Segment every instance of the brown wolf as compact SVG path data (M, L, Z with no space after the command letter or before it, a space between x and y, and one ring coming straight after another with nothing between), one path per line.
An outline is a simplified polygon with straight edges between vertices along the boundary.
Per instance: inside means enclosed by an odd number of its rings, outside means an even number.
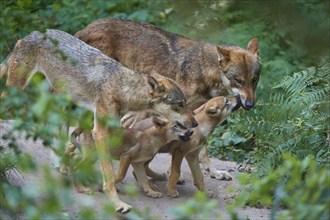
M8 73L6 86L19 86L23 88L28 84L28 80L35 72L39 71L43 73L55 92L68 92L77 104L88 108L96 115L104 116L108 115L116 117L129 111L134 111L148 109L157 113L168 115L171 120L176 120L181 126L189 128L197 124L192 115L186 108L186 101L182 92L174 81L164 77L156 79L153 77L130 70L105 55L100 51L90 46L76 38L64 32L56 30L47 30L45 34L35 31L17 42L14 49L7 59L1 66L0 77ZM101 124L99 120L94 118L94 136L104 178L104 186L110 198L114 203L118 211L127 212L131 207L120 200L115 187L114 173L110 160L110 149L106 142L110 129Z
M147 73L154 71L173 79L179 84L186 96L189 110L193 110L211 98L220 95L227 95L228 92L233 92L240 100L244 109L250 109L255 106L256 101L256 97L255 93L260 74L261 66L261 62L258 54L259 50L257 38L251 39L248 44L246 50L237 46L228 46L216 45L204 42L197 41L177 34L165 31L152 25L140 22L113 18L115 19L101 19L97 20L75 34L78 38L99 49L104 53L118 61L128 68ZM205 145L204 153L201 161L210 172L211 176L220 179L225 178L222 172L217 170L211 163Z
M147 180L144 166L145 162L151 160L158 151L160 147L174 140L189 141L193 130L184 128L176 122L171 122L165 118L160 116L154 116L140 121L135 124L134 129L125 129L123 141L122 145L111 150L111 156L117 159L120 159L120 163L116 177L116 183L122 181L126 175L130 163L133 166L135 175L139 185L149 197L157 198L162 197L162 193L154 190L156 187ZM71 135L71 142L77 147L81 147L84 156L84 151L94 146L92 135L86 136L79 128L74 130ZM75 185L79 191L89 192L90 191L79 184ZM78 163L83 163L84 158Z

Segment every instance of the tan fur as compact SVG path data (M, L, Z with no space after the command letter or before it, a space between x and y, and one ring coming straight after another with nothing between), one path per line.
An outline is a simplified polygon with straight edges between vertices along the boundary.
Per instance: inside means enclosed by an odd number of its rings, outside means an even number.
M149 109L157 114L160 113L168 115L168 118L181 124L188 128L192 127L196 123L192 115L185 107L186 102L182 92L173 80L158 76L159 79L133 71L123 66L105 55L100 51L88 45L76 38L64 32L56 30L47 30L45 34L35 31L17 42L14 49L5 62L1 66L1 71L7 71L8 76L6 86L19 86L23 88L28 84L28 80L35 72L39 71L43 73L50 84L54 92L65 92L70 94L75 102L79 105L84 106L93 111L95 115L103 116L110 115L118 118L120 114L124 114L130 111L135 111ZM115 187L114 173L110 159L110 149L107 143L108 134L112 132L110 129L101 125L99 120L94 119L94 136L104 178L104 186L111 200L115 204L117 211L127 212L131 207L120 200Z
M138 182L141 188L143 189L147 196L155 198L162 197L162 193L154 190L155 188L148 180L146 176L144 165L147 161L151 160L159 150L159 148L171 141L183 139L188 140L193 131L180 127L177 122L170 122L165 118L153 116L155 117L145 119L136 123L133 129L125 129L124 136L124 141L122 145L111 149L111 156L117 159L120 159L120 163L116 177L116 181L117 183L123 180L126 175L129 165L132 165ZM86 138L86 136L81 130L77 129L72 134L74 137L72 141L76 146L80 146L82 150L90 148L93 144L90 142L91 138ZM79 191L88 192L90 191L79 184L75 184ZM80 163L84 163L87 154L84 154L84 157Z
M209 136L217 126L223 122L231 113L232 111L236 109L238 104L236 98L228 99L222 96L218 97L214 97L194 111L196 120L200 125L195 129L190 141L186 142L177 141L166 147L160 149L160 152L168 152L172 154L172 160L168 182L166 188L167 195L171 197L178 197L179 195L175 188L180 176L180 169L183 158L186 158L193 176L194 185L200 190L204 191L205 189L202 172L199 165L199 155L201 150L205 149L204 146ZM159 179L158 174L152 174Z
M120 62L125 66L132 69L150 74L155 71L162 75L172 78L179 84L187 98L188 109L193 110L213 97L221 95L227 95L230 91L240 98L242 105L245 109L251 109L256 104L256 87L259 80L261 65L259 54L258 40L255 38L250 40L246 49L241 48L237 46L217 45L198 41L173 33L165 31L152 25L140 22L113 18L114 19L100 19L93 22L83 29L77 32L75 36L89 44L101 50L102 52ZM201 154L203 164L210 172L211 176L222 180L224 176L211 164L208 154ZM207 152L206 148L201 152ZM130 122L134 122L131 117Z

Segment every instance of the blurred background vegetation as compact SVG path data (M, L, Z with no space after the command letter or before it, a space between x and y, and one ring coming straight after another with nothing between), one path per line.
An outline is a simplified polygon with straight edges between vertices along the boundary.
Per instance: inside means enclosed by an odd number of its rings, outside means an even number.
M272 208L272 219L290 218L295 219L329 219L330 193L330 175L328 171L330 160L330 114L330 104L329 95L330 87L329 46L330 6L327 0L266 1L210 0L153 0L128 0L124 1L82 0L5 0L0 3L1 10L0 19L0 61L3 62L17 41L34 30L43 30L49 28L59 29L73 34L98 18L115 17L145 21L156 25L166 30L182 34L192 38L217 44L235 44L245 48L250 39L256 36L259 40L260 54L262 61L262 72L257 91L258 103L255 109L248 112L241 110L231 118L228 125L218 128L209 140L210 154L216 157L251 164L256 168L250 177L241 176L244 189L234 205L228 208L236 219L235 207L246 205L267 206ZM1 100L0 119L16 118L13 130L24 132L26 138L42 139L46 146L50 146L57 126L67 121L74 122L76 114L89 114L79 108L62 115L59 106L66 106L71 109L69 99L60 95L46 95L40 91L45 87L38 78L26 92L15 89L9 90L10 98ZM0 147L0 205L12 214L17 212L17 206L24 212L35 203L21 202L32 200L25 193L4 183L8 180L8 170L19 170L23 168L17 162L17 157L22 157L13 134L0 134L6 145ZM34 212L26 212L27 217L35 217L56 216L60 209L60 202L52 209L34 210ZM181 217L189 218L189 208L182 208ZM33 169L33 162L25 155L23 161ZM4 78L0 83L0 93L4 88ZM97 217L91 212L85 212L87 217ZM15 155L8 153L8 148L14 149ZM207 201L197 199L202 207ZM62 143L66 141L63 133ZM41 84L40 89L33 89Z

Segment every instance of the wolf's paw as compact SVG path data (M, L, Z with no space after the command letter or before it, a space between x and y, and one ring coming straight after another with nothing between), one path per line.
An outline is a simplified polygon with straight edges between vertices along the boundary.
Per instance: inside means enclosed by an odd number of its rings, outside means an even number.
M63 164L61 165L60 166L58 170L62 175L64 175L68 176L70 174L70 170L69 172L70 168L69 167Z
M83 184L77 184L76 182L75 187L77 192L85 194L90 195L94 194L94 191L91 189L82 185Z
M176 198L180 196L177 190L167 190L166 194L168 194L166 195L172 198Z
M135 126L137 122L141 121L142 120L147 118L148 116L149 115L145 112L132 111L130 112L129 112L122 117L121 121L120 121L122 126L125 128L134 129L142 130L146 129L144 127L146 126L146 128L150 127L150 125L146 125L142 126L143 127Z
M149 185L152 190L156 191L160 191L159 187L155 184L149 181Z
M121 201L118 201L115 203L116 211L117 212L124 214L129 212L132 208L133 207Z
M214 191L208 190L206 192L209 198L217 198L217 197L216 193L212 192Z
M163 197L163 195L161 192L153 191L148 190L150 191L145 191L145 192L148 197L155 198L159 198Z
M225 171L221 171L217 170L216 172L210 172L210 176L213 178L220 180L224 180L229 181L233 179L233 177L228 173L230 172Z
M185 180L183 176L181 175L178 180L177 183L179 185L184 185L185 184Z
M94 193L95 192L91 189L86 187L87 188L83 189L83 191L79 192L87 195L93 195Z

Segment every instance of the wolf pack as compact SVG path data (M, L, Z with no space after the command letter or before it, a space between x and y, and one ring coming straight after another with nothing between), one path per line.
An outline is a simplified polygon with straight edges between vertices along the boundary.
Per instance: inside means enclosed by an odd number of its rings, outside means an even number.
M163 30L153 25L137 21L112 18L107 18L94 21L83 29L77 32L74 36L60 30L49 29L44 32L34 31L22 39L18 40L13 50L1 65L0 77L7 75L6 87L17 86L24 89L28 84L30 78L37 72L42 73L54 92L62 92L70 94L75 104L86 108L94 113L93 129L89 130L76 127L70 135L70 143L64 154L68 157L78 148L83 154L72 168L62 163L60 172L77 171L91 159L87 151L96 151L103 176L103 188L119 213L127 213L132 207L119 198L115 185L124 179L130 165L134 168L134 177L146 196L156 198L164 197L158 187L150 179L167 181L165 192L168 197L178 197L179 193L176 189L176 184L180 181L181 164L184 158L188 163L194 184L199 191L206 191L200 163L209 171L211 177L222 180L231 180L232 176L226 171L221 171L215 168L208 155L207 140L215 128L225 123L227 118L235 111L241 108L249 111L256 105L256 88L259 80L261 67L258 42L256 38L251 39L245 48L233 45L217 45L192 39L181 35ZM107 126L98 119L103 116L110 116L121 122L123 139L121 145L114 148L108 138L115 133L113 128ZM169 153L172 159L168 162L170 172L160 173L153 171L149 165L157 153ZM79 192L90 193L91 189L74 179L74 186ZM114 159L119 160L119 166L116 172L111 164ZM4 92L1 96L8 96Z

